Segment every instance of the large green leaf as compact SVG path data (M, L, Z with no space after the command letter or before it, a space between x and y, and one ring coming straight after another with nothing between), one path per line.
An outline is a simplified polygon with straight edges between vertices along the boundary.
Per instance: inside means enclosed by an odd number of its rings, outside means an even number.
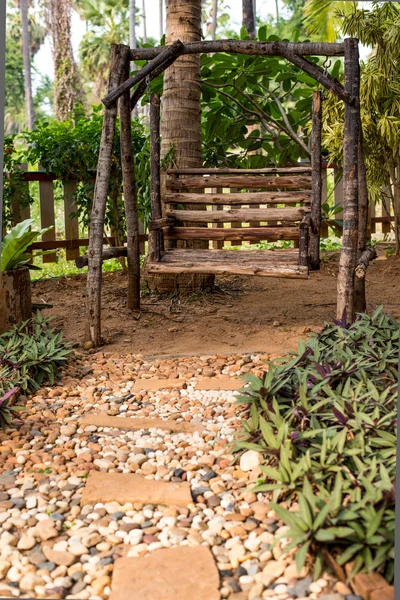
M26 250L34 241L36 239L50 229L50 227L37 231L30 231L30 228L34 222L33 219L28 219L14 226L7 235L3 239L1 251L1 271L5 271L14 269L21 265L26 263L26 257L24 254Z

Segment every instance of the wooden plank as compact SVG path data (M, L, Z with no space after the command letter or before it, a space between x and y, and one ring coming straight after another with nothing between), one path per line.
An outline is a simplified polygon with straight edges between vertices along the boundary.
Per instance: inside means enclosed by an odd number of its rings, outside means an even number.
M167 169L166 174L183 175L191 175L214 174L270 174L311 173L311 165L303 165L305 166L293 167L284 167L276 168L274 167L257 169L211 168L195 168L173 169Z
M293 192L263 192L223 193L207 193L203 194L189 193L169 193L165 194L165 202L171 204L183 204L218 205L222 206L229 205L251 205L284 204L311 203L311 191Z
M175 178L177 179L167 178L167 188L173 190L180 190L201 189L217 187L224 187L222 188L235 187L241 189L245 188L248 189L253 188L264 189L311 189L311 177L301 177L303 176L289 177L237 176L221 176L199 177L192 176L183 179Z
M53 241L56 239L55 220L54 189L52 180L42 181L39 181L39 196L40 210L41 228L53 227L52 229L46 232L42 237L42 241ZM44 255L42 258L43 263L53 263L57 261L57 253Z
M226 249L218 250L209 249L205 250L179 249L162 252L161 262L170 264L186 262L198 263L207 262L205 263L216 262L250 264L260 263L264 264L271 263L285 263L297 265L298 261L298 251L294 249L260 250L245 250L231 251Z
M61 248L69 249L73 249L79 247L88 247L89 243L89 238L79 238L81 239L65 240L59 240L42 242L36 242L28 247L28 251L37 250L51 250ZM103 244L116 244L115 238L111 237L107 237L103 238ZM147 241L147 236L145 235L143 236L139 236L140 241Z
M293 240L299 237L299 227L274 227L244 228L240 230L239 229L225 228L220 230L201 227L174 227L165 231L165 237L175 240L190 240L194 239L236 241L255 241L266 240L270 241L285 240Z
M238 209L228 209L217 212L211 211L199 211L179 210L167 211L165 216L175 218L178 222L209 223L249 223L255 220L258 222L296 222L301 221L305 213L310 211L303 207L294 208L289 208L267 209L269 208L253 209L244 208ZM261 225L256 225L255 228Z
M76 211L76 205L73 196L75 194L77 187L77 182L72 180L63 182L64 200L64 210L65 232L66 240L74 240L79 239L79 227L77 218L70 218L70 214ZM73 244L72 249L66 249L66 260L75 260L79 255L79 247Z
M155 273L173 273L177 274L182 273L219 274L223 275L228 274L269 277L299 279L308 279L308 270L307 266L271 264L263 266L259 264L255 265L227 263L208 263L199 264L186 262L180 265L174 264L167 264L161 262L157 263L148 263L148 271Z
M232 228L241 228L242 226L242 222L238 222L234 220L231 220L229 221L231 229ZM232 242L231 241L230 246L240 246L242 245L242 241L238 241L236 242ZM229 193L232 194L239 192L241 191L236 188L230 188Z

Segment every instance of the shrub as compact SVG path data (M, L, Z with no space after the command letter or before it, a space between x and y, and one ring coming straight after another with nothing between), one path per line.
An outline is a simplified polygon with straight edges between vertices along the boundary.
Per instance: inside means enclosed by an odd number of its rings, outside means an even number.
M35 317L14 328L10 331L0 336L0 397L15 388L28 392L38 389L45 382L54 383L56 374L60 367L66 364L72 351L70 344L64 343L62 332L58 332L50 327L51 318L46 319L38 312Z
M22 266L26 266L35 270L40 269L40 267L29 263L33 256L26 252L27 248L39 237L51 228L51 227L37 231L30 231L30 228L34 221L33 219L27 219L22 222L15 225L3 239L1 249L0 272L12 270ZM40 252L34 256L45 254L46 253Z
M11 400L15 394L19 391L19 387L14 387L0 397L0 426L2 430L5 430L7 426L11 424L13 417L16 417L18 411L23 410L23 407L14 405L11 408L10 404Z
M344 319L332 325L327 324L305 344L300 341L298 354L270 363L269 370L260 378L249 376L250 389L241 391L238 402L246 405L246 416L241 435L234 444L234 452L253 449L262 453L266 462L261 467L264 477L258 481L255 491L271 493L275 512L291 529L284 536L292 540L286 551L297 545L302 546L296 557L299 569L304 563L308 550L316 557L315 576L319 574L323 566L323 549L335 555L340 566L354 560L351 577L360 570L384 572L390 582L393 578L394 542L394 485L396 466L397 406L399 323L383 313L381 306L371 317L363 313L351 326ZM296 514L275 504L279 500L298 501L299 510Z

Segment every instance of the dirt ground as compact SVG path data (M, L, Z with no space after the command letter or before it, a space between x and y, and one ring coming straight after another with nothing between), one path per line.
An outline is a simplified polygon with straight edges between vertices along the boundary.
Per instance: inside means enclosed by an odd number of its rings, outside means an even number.
M312 272L309 280L296 280L254 277L217 277L215 292L187 298L159 298L147 295L143 298L141 314L126 311L126 275L121 271L103 274L103 336L108 340L107 351L142 354L146 356L161 355L195 355L230 352L264 352L274 356L296 349L299 337L305 339L310 331L319 329L326 320L331 321L335 318L338 253L333 252L324 254L320 272ZM86 274L33 283L33 302L53 304L53 308L43 311L46 316L55 315L54 325L63 329L66 339L78 345L84 343ZM378 259L368 270L367 283L367 299L369 307L384 304L386 312L400 318L400 259L393 257L386 259L383 249Z

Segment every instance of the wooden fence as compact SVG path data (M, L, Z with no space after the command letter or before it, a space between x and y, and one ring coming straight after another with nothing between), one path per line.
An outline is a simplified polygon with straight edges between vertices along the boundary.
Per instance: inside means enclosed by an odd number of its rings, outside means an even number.
M76 210L74 197L77 187L77 181L62 181L63 193L63 205L62 209L65 235L62 239L57 239L54 183L58 178L54 175L39 171L26 171L26 166L21 164L21 169L25 171L23 176L27 186L34 182L38 182L39 192L39 206L40 224L42 228L51 227L53 228L44 234L42 240L33 244L28 250L47 250L66 249L66 260L75 260L80 254L80 249L89 245L88 232L80 232L78 219L71 216ZM343 206L343 182L341 178L341 170L335 166L331 166L323 162L323 176L322 203L328 200L337 207ZM391 222L395 218L380 204L370 206L370 233L389 233L391 229ZM31 206L21 208L20 197L15 197L11 209L15 223L31 217ZM328 186L327 181L328 173L333 173L335 184L332 198L328 198ZM141 223L140 237L141 253L144 254L147 237L145 233L143 223ZM329 233L328 227L334 223L329 220L322 222L321 237L328 237ZM42 256L43 262L56 262L56 252ZM110 233L104 239L104 243L111 246L116 245L115 237ZM341 221L343 215L339 212L333 218ZM213 242L214 247L218 248L221 242ZM234 227L241 227L241 223L234 223ZM212 224L217 227L222 225Z

